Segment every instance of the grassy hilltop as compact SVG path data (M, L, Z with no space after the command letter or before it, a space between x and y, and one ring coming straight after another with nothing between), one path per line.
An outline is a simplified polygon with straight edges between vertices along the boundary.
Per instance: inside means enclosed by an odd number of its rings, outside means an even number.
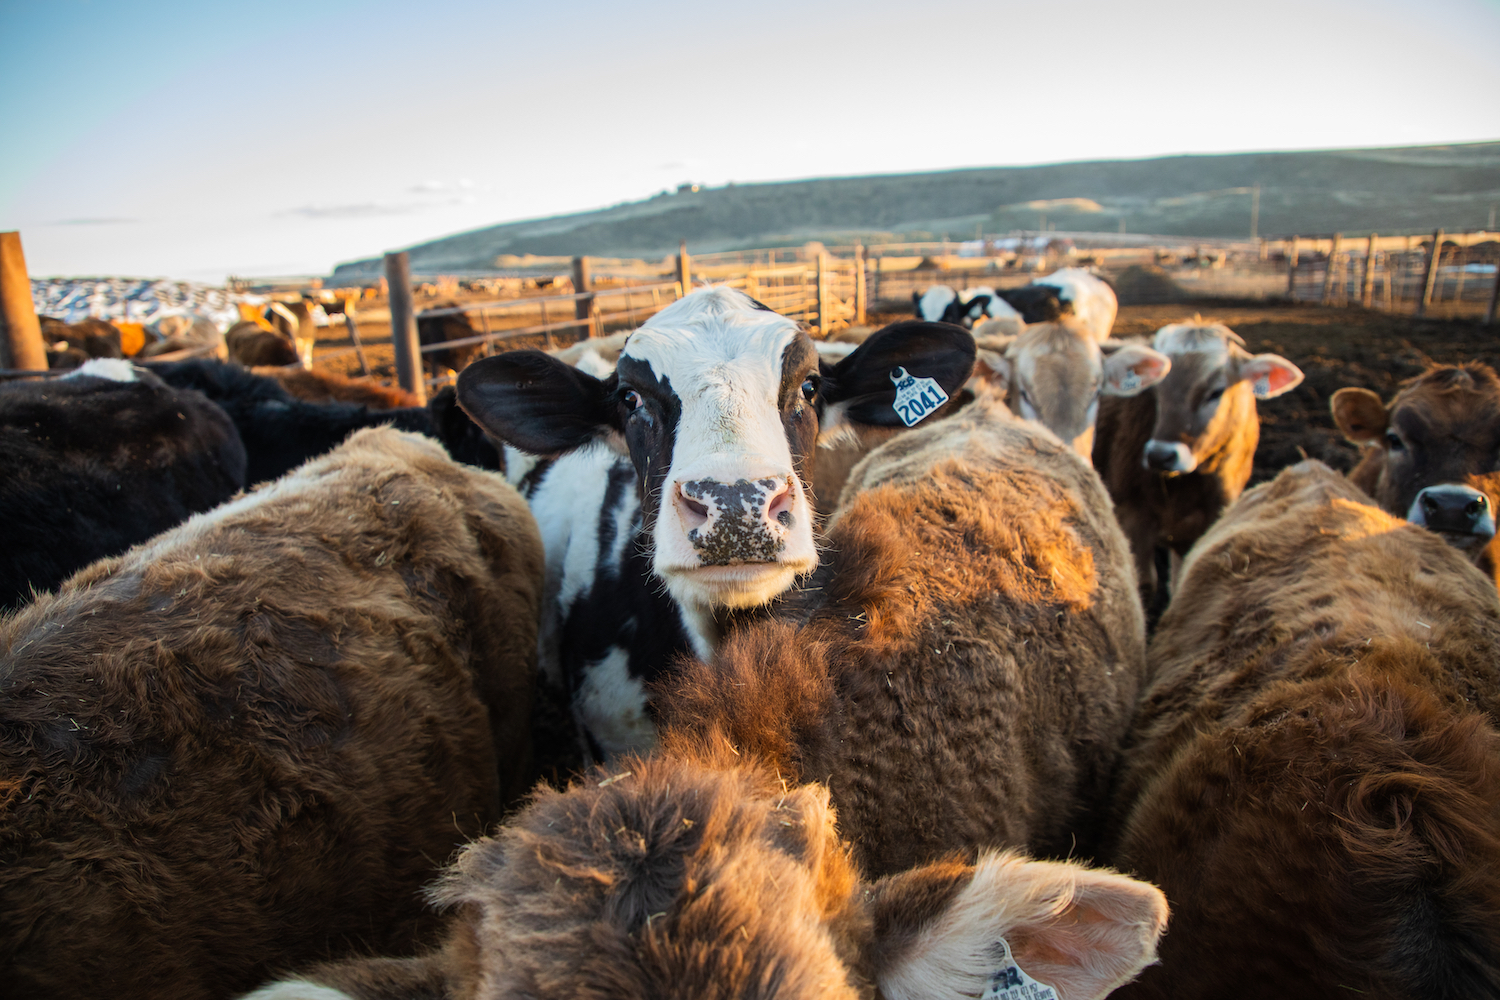
M484 227L410 247L412 269L426 274L493 270L500 255L584 255L656 258L674 252L680 239L696 252L799 244L815 238L825 242L919 240L1038 228L1043 222L1060 230L1117 232L1122 222L1130 232L1207 237L1248 236L1251 196L1237 189L1261 186L1259 228L1261 235L1387 233L1485 228L1500 197L1500 143L1354 150L1185 156L735 185L665 194L596 211ZM334 276L352 278L381 272L379 258L340 264Z

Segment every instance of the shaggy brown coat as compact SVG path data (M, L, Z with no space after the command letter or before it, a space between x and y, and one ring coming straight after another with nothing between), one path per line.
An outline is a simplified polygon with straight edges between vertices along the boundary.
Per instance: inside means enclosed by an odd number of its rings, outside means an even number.
M1175 911L1159 967L1149 970L1127 995L1182 1000L1241 996L1431 998L1495 996L1500 989L1500 658L1500 605L1493 586L1437 537L1363 503L1360 491L1321 464L1307 461L1241 497L1190 554L1179 593L1153 639L1150 654L1156 673L1134 725L1119 790L1120 834L1113 862L1163 887Z
M692 665L664 691L661 755L596 770L561 792L545 790L495 837L470 846L436 898L460 907L446 954L315 969L301 984L322 983L359 997L552 998L810 998L978 996L998 980L1004 937L1022 969L1069 999L1102 996L1148 963L1166 915L1156 890L1111 873L980 850L1003 845L1067 851L1104 791L1143 671L1141 615L1125 544L1088 465L1045 431L1011 417L999 403L983 403L886 443L856 469L817 576L784 612L792 621L747 624L722 646L714 665ZM299 997L283 983L256 996Z
M372 410L384 410L415 407L421 405L413 394L394 386L386 386L369 379L354 379L331 372L315 371L303 368L257 367L251 369L254 374L273 378L295 398L314 403L349 403L364 406Z
M0 625L0 979L9 995L216 998L250 987L281 967L371 949L410 951L437 929L418 892L456 848L497 820L504 802L524 790L543 554L538 532L524 502L497 476L456 465L425 438L384 429L359 432L333 454L114 558L94 564Z

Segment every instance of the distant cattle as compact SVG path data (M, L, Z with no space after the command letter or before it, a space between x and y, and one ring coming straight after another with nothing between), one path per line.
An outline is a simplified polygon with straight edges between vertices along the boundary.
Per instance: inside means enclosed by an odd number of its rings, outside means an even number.
M1102 342L1109 338L1118 310L1118 301L1112 286L1084 268L1063 268L1039 280L1035 284L1059 289L1058 300L1066 312L1070 311L1095 339Z
M306 402L293 396L275 379L256 375L237 366L203 359L151 366L165 381L180 388L198 390L228 412L244 442L248 461L245 481L252 484L277 478L308 459L327 453L357 429L385 425L419 433L435 435L432 411L420 407L376 410L348 403L324 404ZM468 441L460 423L452 426Z
M283 366L300 364L295 342L290 337L278 331L270 330L252 321L242 321L231 327L225 334L227 359L248 367L259 366Z
M1077 456L996 404L978 405L882 446L862 466L831 529L827 555L814 580L778 611L787 620L747 625L728 638L712 664L698 664L663 686L663 747L652 759L627 758L586 774L563 791L544 790L494 837L471 844L434 896L457 910L447 949L410 960L360 961L317 969L254 997L312 996L316 985L364 1000L413 996L826 998L1101 997L1149 963L1167 914L1159 893L1148 885L1072 863L1036 862L995 847L1034 843L1067 854L1071 829L1089 829L1104 795L1143 672L1141 615L1124 542L1097 479Z
M71 324L53 317L41 316L39 320L43 339L47 346L49 368L75 368L93 358L123 358L122 333L119 328L104 320L87 318Z
M96 563L11 618L0 619L0 776L0 983L15 997L80 996L105 988L110 997L197 1000L235 995L283 967L377 949L407 951L431 939L438 920L423 908L418 891L457 846L489 828L529 779L527 725L542 571L541 545L526 505L498 476L457 466L432 441L375 429L279 482L216 509L117 558Z
M323 404L350 403L376 410L398 409L419 406L415 395L397 387L384 385L370 379L355 379L332 372L298 368L263 367L251 369L253 374L274 379L292 396L302 401Z
M472 364L458 378L458 401L491 435L518 450L506 473L527 495L542 527L549 563L549 594L557 597L543 624L543 665L553 683L567 688L598 756L651 745L654 731L646 706L646 687L680 651L710 656L729 618L762 608L815 568L813 448L823 421L896 426L921 419L961 386L974 364L971 335L952 326L912 322L887 327L838 364L823 368L810 340L794 322L766 309L737 290L720 287L698 291L652 317L628 339L614 374L600 380L539 351L508 352Z
M1118 310L1118 298L1107 282L1084 269L1066 268L1024 286L999 290L988 287L973 287L960 293L947 286L933 286L920 295L913 293L914 310L919 318L982 328L978 331L987 335L1016 334L1028 324L1055 322L1072 315L1097 342L1109 339Z
M451 303L439 303L434 309L425 311L416 318L420 345L426 347L480 336L481 332L472 326L467 314ZM424 363L435 374L442 374L444 370L459 372L486 352L481 342L421 353Z
M318 326L327 326L327 316L319 302L302 300L288 303L274 301L268 306L264 318L280 333L293 342L298 361L306 368L312 368L315 342Z
M1249 355L1240 337L1224 325L1196 322L1168 325L1157 332L1152 345L1171 359L1170 373L1149 392L1130 398L1106 398L1101 405L1092 461L1104 481L1131 546L1150 619L1159 611L1172 583L1158 574L1157 553L1162 550L1165 563L1174 564L1248 483L1260 430L1255 400L1272 398L1293 389L1304 377L1295 365L1276 354Z
M1331 397L1333 418L1347 439L1363 448L1362 460L1348 476L1386 511L1440 533L1447 541L1471 555L1486 573L1495 574L1496 503L1500 503L1500 485L1494 474L1500 471L1500 380L1489 366L1477 361L1455 366L1436 366L1404 384L1388 405L1367 389L1343 388Z
M224 501L246 484L246 451L235 428L223 411L196 393L180 391L123 360L93 360L64 378L0 384L0 518L6 540L0 547L0 610L16 607L30 599L32 590L51 590L70 574L98 559L111 556Z
M1320 463L1306 462L1245 493L1190 552L1180 589L1152 641L1149 656L1155 672L1136 719L1119 786L1118 846L1105 857L1165 890L1174 912L1158 965L1118 996L1185 1000L1272 995L1290 1000L1352 996L1446 1000L1500 996L1500 623L1496 588L1440 539L1366 504L1359 490Z
M1086 460L1091 460L1100 401L1105 397L1133 397L1166 378L1172 363L1165 354L1139 343L1110 341L1101 345L1082 324L1070 316L1060 321L1030 325L998 354L984 356L985 362L1005 388L1012 411L1051 430Z

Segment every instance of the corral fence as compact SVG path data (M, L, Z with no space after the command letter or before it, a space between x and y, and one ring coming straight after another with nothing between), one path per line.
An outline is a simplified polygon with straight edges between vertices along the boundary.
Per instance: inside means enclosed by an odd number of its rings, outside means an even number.
M1500 249L1496 234L1485 232L1446 234L1437 229L1430 238L1363 236L1352 238L1339 234L1316 238L1292 237L1277 248L1285 276L1285 297L1298 301L1313 301L1331 305L1355 305L1388 311L1409 311L1421 316L1435 303L1487 302L1486 322L1494 321L1496 292L1500 287Z

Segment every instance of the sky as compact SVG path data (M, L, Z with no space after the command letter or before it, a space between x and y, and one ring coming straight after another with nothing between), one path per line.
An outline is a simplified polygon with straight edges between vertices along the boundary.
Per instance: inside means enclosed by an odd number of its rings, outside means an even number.
M1500 0L1262 0L1246 4L930 0L924 3L767 0L724 4L639 0L635 4L363 0L0 0L0 36L10 41L0 67L0 230L19 229L32 275L119 275L189 279L327 273L336 262L379 254L463 230L639 200L685 181L711 184L1198 153L1455 143L1500 139Z

